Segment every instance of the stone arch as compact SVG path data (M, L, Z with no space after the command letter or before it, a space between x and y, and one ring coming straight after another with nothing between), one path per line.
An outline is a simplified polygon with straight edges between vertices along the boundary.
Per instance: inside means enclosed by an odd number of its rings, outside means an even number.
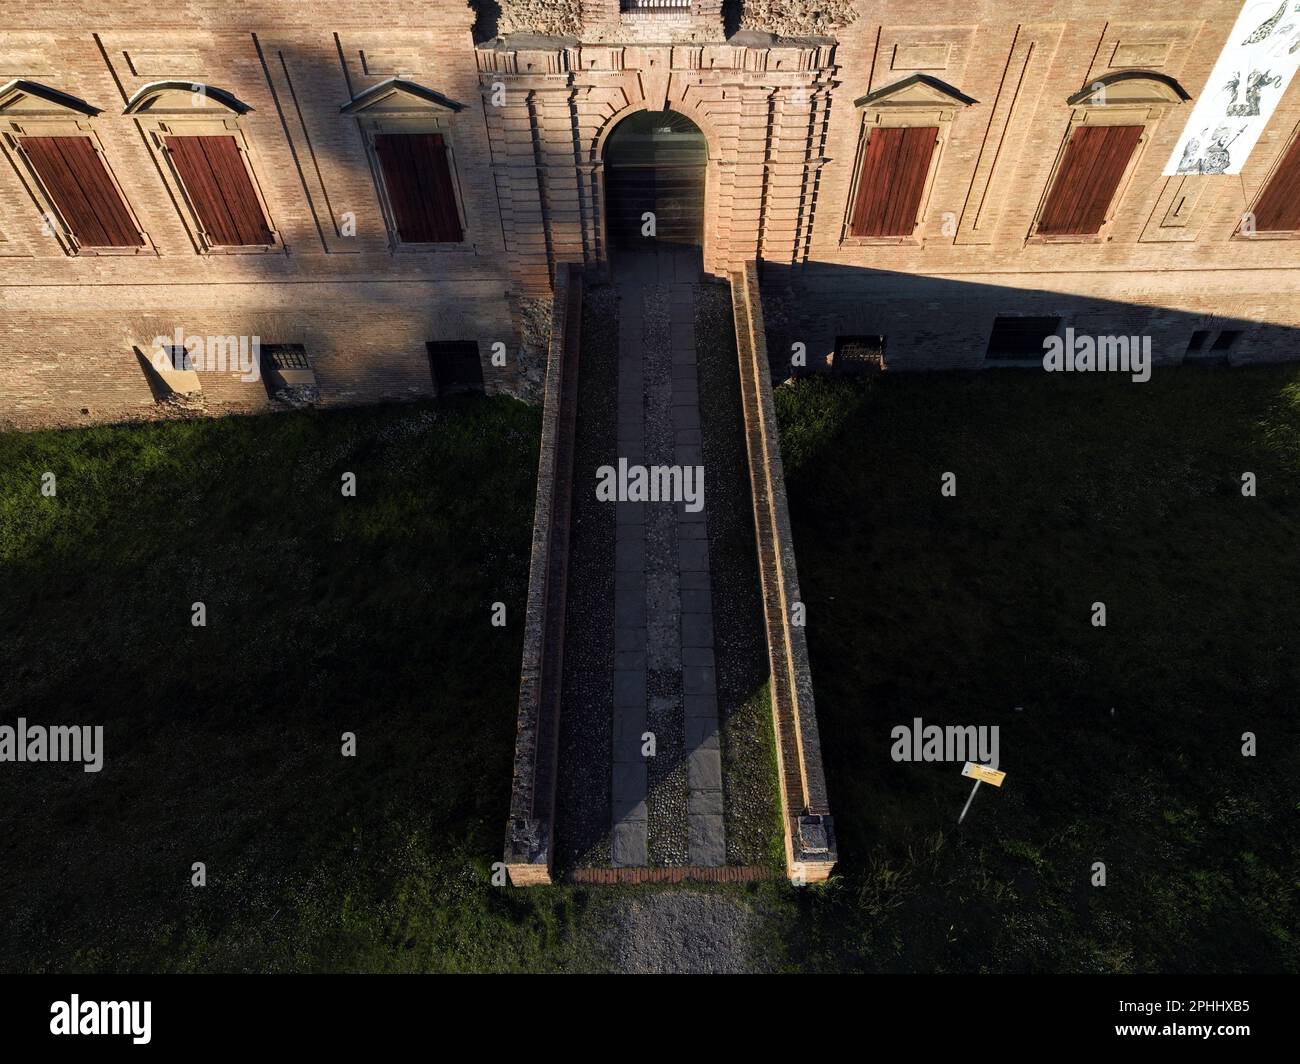
M610 114L597 132L591 146L593 170L598 178L598 193L601 246L606 263L612 246L608 215L610 182L607 160L610 138L625 121L640 113L655 113L655 109L648 106L648 100L643 98ZM716 130L703 108L691 101L665 98L663 112L670 112L688 120L703 138L705 153L701 213L703 219L715 219L719 182L720 144ZM698 242L706 264L711 261L717 237L717 224L702 224Z
M142 87L134 94L123 113L129 115L219 113L228 113L238 117L253 109L228 91L197 81L168 80L150 83Z
M721 155L721 146L716 129L704 108L694 101L670 98L665 101L665 109L678 112L690 119L704 135L708 150L709 165L714 165ZM597 165L602 161L606 142L614 129L626 118L639 111L654 110L647 99L642 98L617 110L607 117L597 132L591 147L591 161Z
M700 128L683 112L639 110L623 118L606 139L601 159L604 177L606 238L611 250L641 250L663 245L703 247L707 166L707 143ZM645 232L647 218L653 216L655 229L651 234Z

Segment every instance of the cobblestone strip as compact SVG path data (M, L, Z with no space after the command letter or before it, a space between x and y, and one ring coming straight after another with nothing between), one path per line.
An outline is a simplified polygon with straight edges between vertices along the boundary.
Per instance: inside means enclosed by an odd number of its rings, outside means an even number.
M611 863L614 867L641 866L648 864L648 835L647 818L648 766L642 754L642 735L648 730L646 538L647 503L618 501L616 508L615 578L614 602L615 646L613 678L612 835ZM644 463L645 450L643 335L641 286L633 281L622 288L618 341L617 438L616 455L631 464Z
M709 549L706 521L709 471L705 470L704 508L690 513L682 502L675 505L681 597L680 627L686 738L688 848L690 864L702 866L725 865L726 854ZM695 285L674 283L670 314L672 363L671 384L675 463L683 467L703 465L703 458L695 332Z
M683 865L687 863L687 777L680 626L681 604L678 565L677 523L671 503L653 502L648 506L647 605L649 624L650 725L656 737L656 756L650 760L649 829L650 864L656 865ZM643 288L644 346L647 465L673 465L674 451L671 321L673 299L680 295L660 268L655 282Z

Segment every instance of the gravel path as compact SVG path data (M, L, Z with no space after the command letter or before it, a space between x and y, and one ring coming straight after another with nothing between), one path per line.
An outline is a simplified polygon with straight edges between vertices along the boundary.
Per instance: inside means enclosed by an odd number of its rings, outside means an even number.
M613 660L615 509L597 500L592 489L599 466L616 461L615 408L611 400L616 388L619 302L615 288L592 286L584 294L574 469L575 488L572 513L557 792L556 856L561 867L609 865L611 852L611 750L613 734L611 713Z
M770 971L772 962L759 942L766 911L761 901L728 893L686 889L670 889L610 897L593 913L604 925L599 937L600 963L612 972L634 974L738 974Z

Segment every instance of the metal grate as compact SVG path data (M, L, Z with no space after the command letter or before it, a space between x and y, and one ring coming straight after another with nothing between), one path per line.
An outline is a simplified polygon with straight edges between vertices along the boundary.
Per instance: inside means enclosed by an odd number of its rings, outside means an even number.
M264 364L276 370L307 370L311 368L306 355L304 346L300 344L262 344L260 349Z
M620 0L620 12L649 15L663 14L668 15L689 15L692 9L692 3L688 0Z
M845 336L837 337L832 360L832 367L835 373L865 373L883 370L885 365L885 337L880 335L869 336Z

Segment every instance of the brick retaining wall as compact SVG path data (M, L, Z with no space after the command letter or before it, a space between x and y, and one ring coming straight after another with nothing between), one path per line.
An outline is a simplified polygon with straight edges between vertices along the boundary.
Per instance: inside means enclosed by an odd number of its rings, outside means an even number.
M581 275L566 263L556 269L552 314L552 326L544 392L544 407L527 605L510 814L503 857L512 882L517 885L552 883L555 794L572 485L573 444L576 419L578 357L582 287Z
M793 614L801 602L774 407L756 261L731 275L746 434L771 676L772 699L788 874L798 883L827 879L838 857L827 797L804 628Z

